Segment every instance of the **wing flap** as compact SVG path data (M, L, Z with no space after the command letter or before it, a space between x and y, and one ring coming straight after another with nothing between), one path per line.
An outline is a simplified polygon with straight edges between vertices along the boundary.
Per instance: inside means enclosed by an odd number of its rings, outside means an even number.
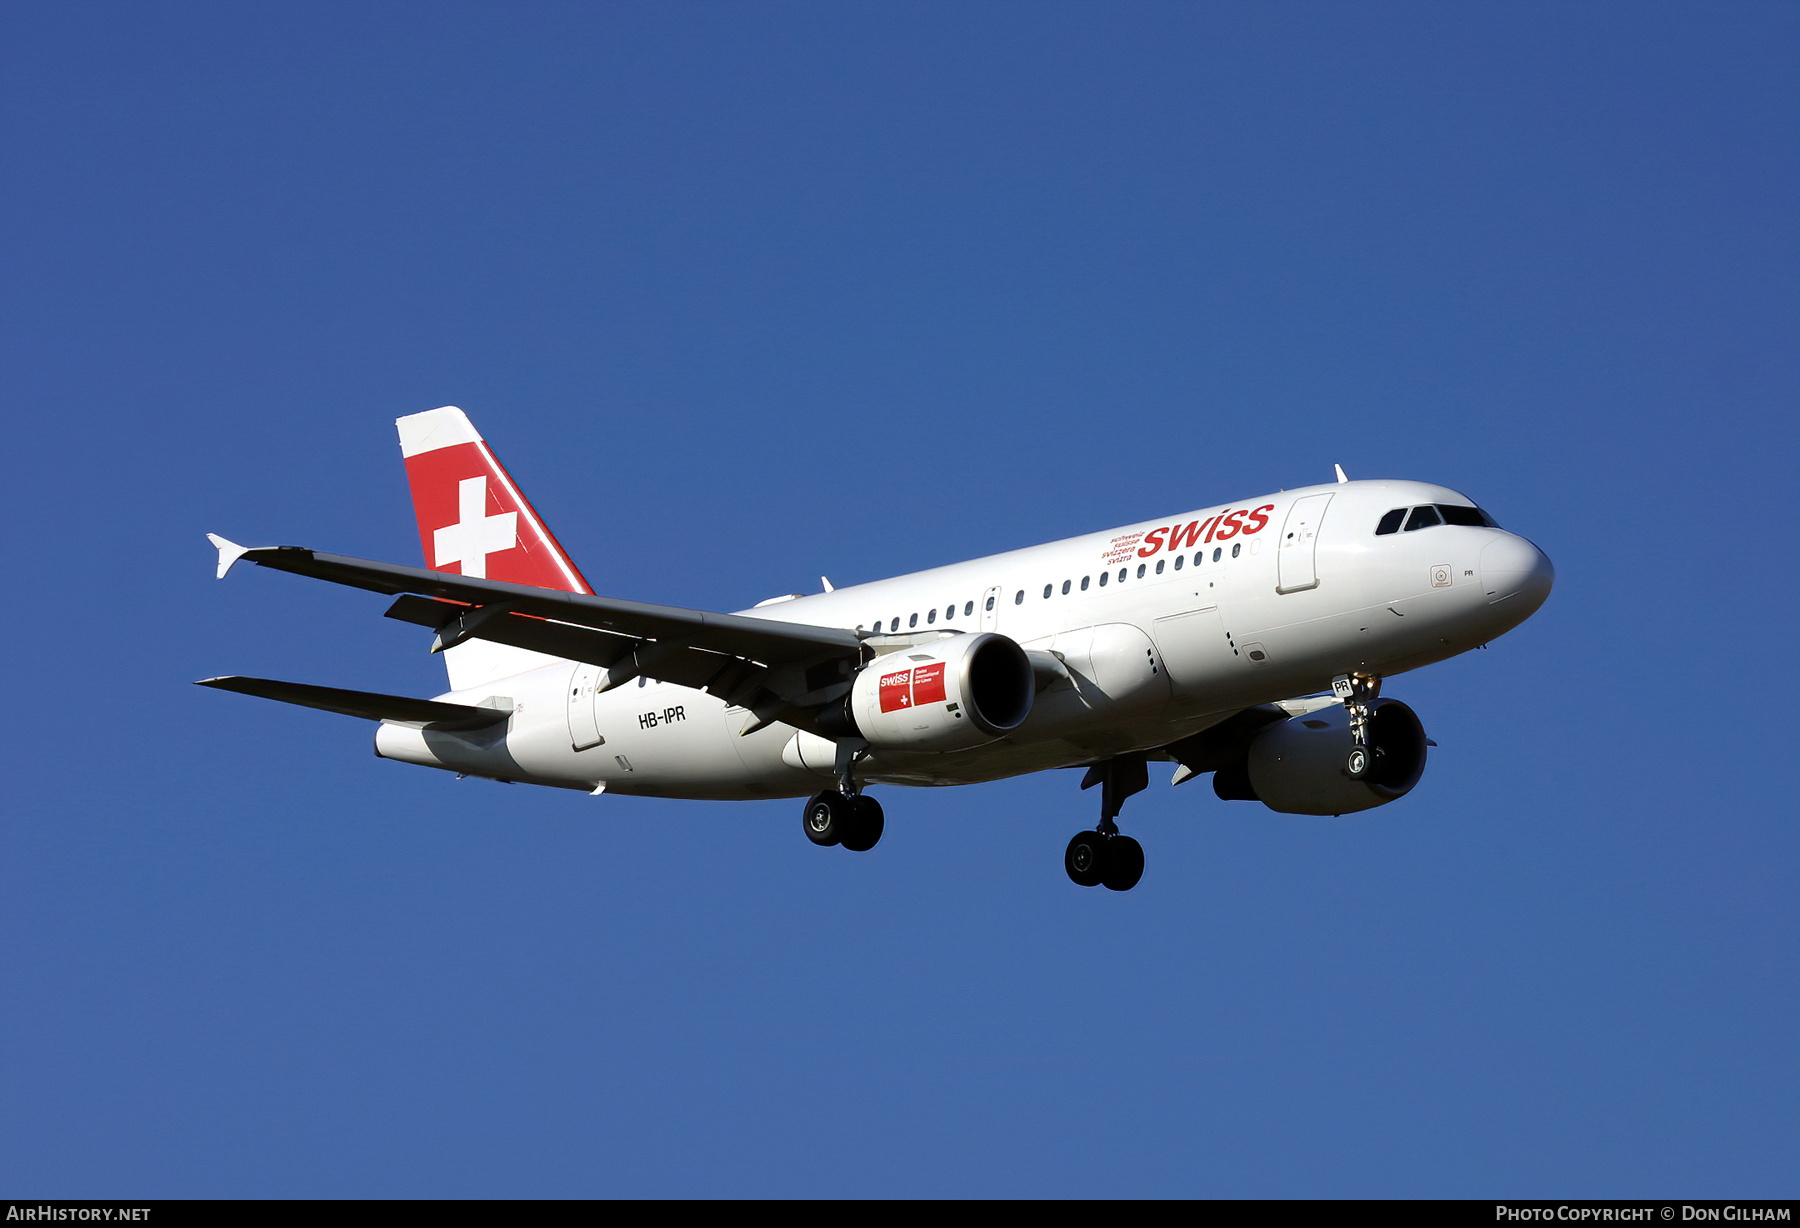
M629 637L563 622L518 613L498 605L473 606L407 595L398 598L386 613L386 617L431 628L439 634L433 651L441 651L471 638L480 638L561 658L609 668L631 653L638 642Z
M468 638L479 638L594 665L611 671L613 686L641 674L656 680L699 689L712 689L715 681L728 680L732 685L713 693L737 692L749 678L760 679L766 671L752 665L752 674L726 676L728 667L744 658L694 648L679 643L643 641L614 633L519 613L496 606L476 607L403 595L387 612L388 617L436 629L441 647L449 647Z

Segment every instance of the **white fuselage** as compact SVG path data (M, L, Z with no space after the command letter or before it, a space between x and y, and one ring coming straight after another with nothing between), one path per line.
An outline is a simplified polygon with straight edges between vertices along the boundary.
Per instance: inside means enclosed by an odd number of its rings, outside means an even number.
M945 753L875 751L857 764L857 778L873 783L944 785L976 782L1162 748L1248 707L1323 690L1340 674L1393 675L1475 648L1519 624L1540 605L1549 589L1550 563L1530 542L1498 528L1446 525L1376 536L1377 522L1391 509L1428 504L1471 505L1464 496L1442 487L1407 481L1362 481L1298 489L743 611L779 621L881 632L867 642L878 653L958 632L993 631L1059 658L1067 675L1041 685L1029 719L1010 735L974 749ZM539 657L548 663L487 685L442 696L453 703L512 701L512 719L478 734L451 734L384 723L376 737L378 755L500 779L656 796L722 799L804 796L830 786L830 744L778 722L745 734L758 718L702 691L643 679L595 694L592 668Z

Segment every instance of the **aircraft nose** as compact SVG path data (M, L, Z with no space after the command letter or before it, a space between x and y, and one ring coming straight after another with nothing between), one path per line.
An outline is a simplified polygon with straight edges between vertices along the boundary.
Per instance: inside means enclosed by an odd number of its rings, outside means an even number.
M1483 587L1491 605L1506 602L1528 605L1533 611L1547 599L1554 582L1554 569L1546 555L1527 539L1508 533L1503 533L1483 548L1480 557L1480 569Z

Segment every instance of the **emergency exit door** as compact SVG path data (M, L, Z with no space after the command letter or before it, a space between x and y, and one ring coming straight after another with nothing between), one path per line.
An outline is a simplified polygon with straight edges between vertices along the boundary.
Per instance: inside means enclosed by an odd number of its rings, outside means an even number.
M604 739L598 730L596 707L596 688L603 671L594 665L582 663L575 666L568 687L568 722L573 750L581 751L603 743Z
M989 587L984 595L980 616L980 626L983 631L993 631L997 628L1000 614L999 606L1002 590L1000 586Z

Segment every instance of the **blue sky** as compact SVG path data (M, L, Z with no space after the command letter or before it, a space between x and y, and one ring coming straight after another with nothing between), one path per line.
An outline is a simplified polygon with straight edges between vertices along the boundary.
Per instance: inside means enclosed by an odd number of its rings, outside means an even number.
M1800 850L1785 692L1793 676L1800 11L1789 5L14 4L0 11L0 381L14 466L3 497L11 593L0 897L0 1189L17 1196L1018 1195L1793 1196L1800 1148ZM265 572L215 582L204 532L414 563L418 551L391 419L450 402L468 409L601 592L712 609L883 576L1349 473L1433 479L1466 492L1554 558L1559 586L1543 611L1490 649L1390 681L1442 746L1411 797L1352 820L1288 817L1154 778L1123 816L1149 853L1144 884L1126 896L1071 887L1060 851L1096 806L1067 772L955 791L889 792L883 844L863 858L809 846L794 802L699 805L504 787L374 760L364 723L192 688L191 679L235 672L426 695L442 686L419 630L380 618L382 599Z

